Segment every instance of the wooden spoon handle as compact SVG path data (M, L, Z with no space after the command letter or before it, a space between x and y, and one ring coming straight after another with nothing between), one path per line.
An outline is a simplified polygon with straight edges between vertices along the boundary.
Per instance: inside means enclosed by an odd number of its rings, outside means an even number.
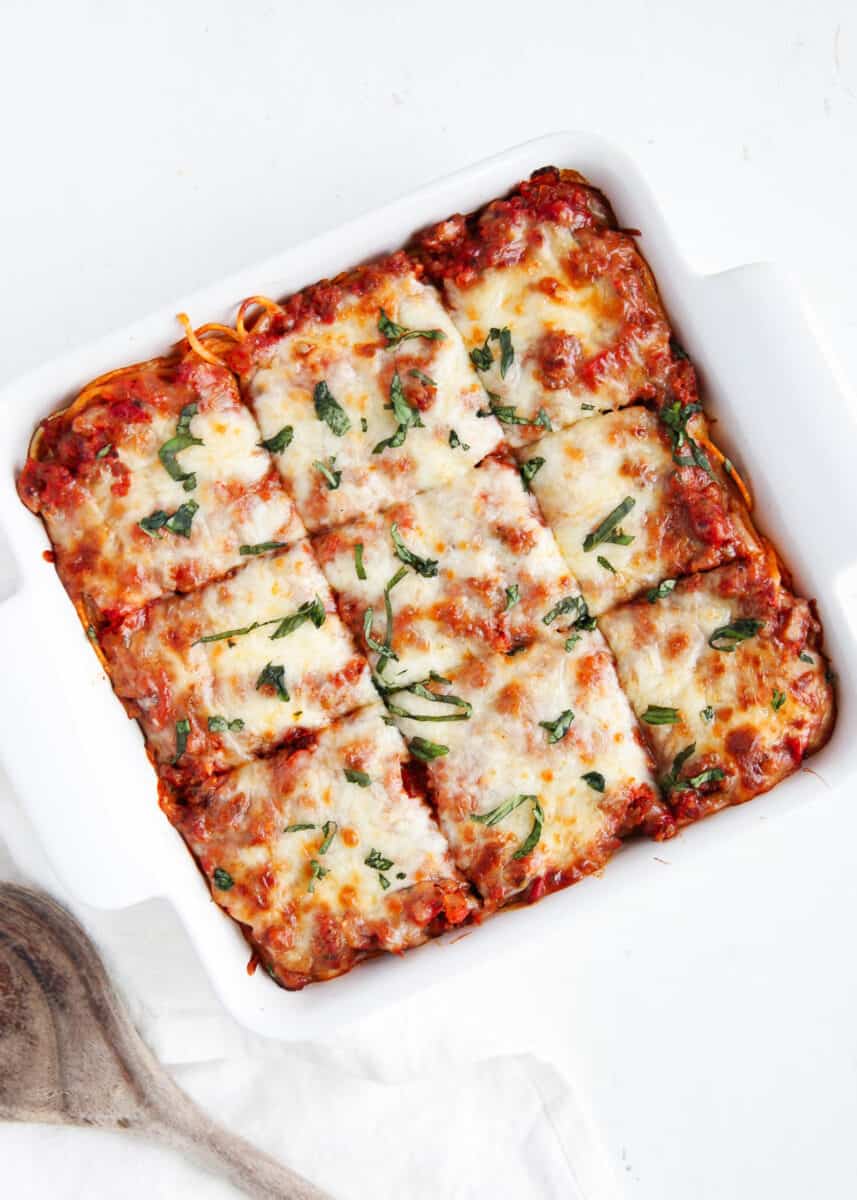
M290 1169L257 1149L243 1139L214 1122L187 1099L181 1113L171 1112L168 1120L156 1120L149 1125L146 1133L193 1159L202 1167L225 1176L241 1191L259 1200L331 1200L330 1196Z

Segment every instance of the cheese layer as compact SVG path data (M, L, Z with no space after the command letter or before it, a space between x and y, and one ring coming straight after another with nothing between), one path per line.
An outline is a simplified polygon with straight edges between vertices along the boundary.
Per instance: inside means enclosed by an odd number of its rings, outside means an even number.
M333 320L312 316L278 340L246 374L245 389L267 440L289 426L294 433L289 444L275 457L308 529L314 531L338 525L433 487L449 483L490 452L502 438L495 420L476 415L485 408L485 397L456 330L432 288L421 282L414 272L377 271L373 288L352 292L343 287ZM315 400L318 384L324 383L351 425L344 433L319 416ZM400 388L406 405L419 417L420 426L411 423L401 444L379 448L382 442L395 436L401 420L391 407L393 388ZM382 308L389 319L407 330L431 332L432 338L411 337L391 346L379 329ZM331 472L332 480L317 466L321 462Z
M190 591L241 563L240 546L275 541L288 544L304 535L302 524L264 449L259 447L259 429L240 399L231 375L191 355L180 364L151 365L126 374L101 389L91 401L48 422L42 441L44 456L27 464L20 486L26 501L43 515L56 553L59 572L72 597L111 620L171 591ZM172 455L174 473L190 478L174 479L158 453L175 440L182 412L190 406L185 432L195 441ZM161 512L164 520L182 510L188 519L173 532L168 524L146 531L139 523Z
M715 567L736 557L758 553L759 547L744 509L709 450L707 423L701 413L692 417L687 430L705 453L711 474L700 466L677 466L668 430L653 412L637 406L590 420L544 439L520 453L522 463L535 458L544 460L530 484L593 613L598 614L664 580ZM592 537L618 506L630 504L629 509L613 527L611 534L633 538L627 545ZM683 447L677 457L689 458L689 449Z
M141 614L135 624L101 638L116 691L142 726L149 747L165 778L185 782L240 763L259 751L267 751L376 698L365 659L356 653L351 637L338 618L329 590L305 540L281 554L257 558L233 575L189 595L158 602ZM281 622L315 601L322 611L323 623L319 627L309 618L281 637ZM177 721L190 722L186 746L177 762ZM232 631L232 636L200 641Z
M438 693L449 692L473 706L469 719L440 724L435 718L442 706L408 693L399 698L402 707L424 719L394 717L413 750L415 737L446 747L426 764L441 826L456 862L489 905L498 905L527 890L530 899L574 881L605 863L623 830L636 823L656 800L654 781L634 716L618 684L611 654L599 632L584 632L570 651L540 641L514 657L494 655L469 661L451 675L449 686L435 685ZM475 820L522 796L529 797L493 823ZM518 857L537 821L537 803L543 815L537 840L529 852Z
M578 591L532 496L526 493L515 465L491 459L442 490L427 492L376 515L320 536L313 544L320 564L338 596L339 612L386 681L402 682L450 669L469 654L493 650L502 654L541 635L558 637L563 621L546 626L542 619L563 596ZM390 592L393 617L391 647L397 658L386 661L364 641L364 620L368 608L373 613L370 637L383 644L386 636L385 587L403 565L393 539L393 526L406 551L419 556L422 573L412 566ZM360 580L355 552L361 557L365 580Z
M795 598L782 583L772 555L746 564L735 564L680 581L672 594L651 604L644 598L605 614L599 622L616 656L621 682L653 746L667 799L679 818L688 821L722 806L747 800L796 770L804 757L824 744L832 725L833 696L824 656L819 652L819 628L806 601ZM648 724L645 713L653 707L668 710L669 724ZM692 745L693 749L672 779L676 757ZM700 779L710 769L723 773L723 779ZM699 779L699 787L688 786L689 779Z
M247 928L263 962L279 981L291 988L344 973L359 959L377 951L400 952L467 918L475 907L467 886L452 866L444 839L421 796L409 793L402 784L407 754L399 732L383 723L378 702L327 727L309 746L242 767L199 792L191 805L174 809L175 820L210 881L215 900Z

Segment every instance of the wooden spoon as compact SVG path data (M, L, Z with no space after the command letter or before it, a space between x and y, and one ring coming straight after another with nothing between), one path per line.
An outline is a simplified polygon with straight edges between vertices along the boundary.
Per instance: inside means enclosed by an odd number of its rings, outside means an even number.
M80 1125L126 1130L162 1141L226 1177L247 1195L274 1200L325 1200L327 1194L209 1119L176 1085L141 1040L111 986L95 947L71 915L46 895L10 884L0 884L0 1120Z

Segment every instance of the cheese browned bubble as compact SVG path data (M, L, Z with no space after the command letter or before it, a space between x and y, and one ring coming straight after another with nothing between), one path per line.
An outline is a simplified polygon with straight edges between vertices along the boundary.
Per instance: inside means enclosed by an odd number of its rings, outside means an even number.
M495 201L470 218L452 217L416 239L430 275L441 285L453 319L496 404L511 406L532 425L505 425L508 440L517 445L540 435L545 415L553 427L565 427L596 411L618 409L640 396L660 394L670 361L669 330L651 275L629 235L616 230L604 198L572 173L547 170L521 185L507 200ZM503 353L503 331L512 350Z
M536 457L542 461L530 484L569 566L579 582L591 611L598 614L662 581L717 566L736 557L757 553L759 548L743 506L724 477L713 454L702 453L709 468L677 464L666 425L652 411L636 406L578 424L569 430L548 436L519 454L523 464ZM687 424L687 432L702 448L708 445L707 421L698 413ZM691 452L684 446L677 456L687 460Z
M771 788L824 743L832 726L833 695L820 645L819 628L806 601L795 598L782 583L772 554L680 581L673 592L651 604L644 598L605 614L599 622L616 656L620 679L653 745L667 800L680 820L690 820L728 804L739 803Z
M257 558L228 578L208 585L194 594L155 603L130 627L101 639L116 690L144 730L148 745L165 776L185 780L226 768L272 748L301 731L316 728L375 698L366 660L356 653L351 637L338 618L330 592L305 540L284 553ZM189 721L185 748L175 761L182 742L176 723ZM301 620L293 630L280 637L283 619Z
M456 666L468 653L507 652L540 636L560 637L560 621L546 627L542 618L566 595L579 592L532 497L525 492L516 468L510 463L490 460L444 489L423 494L372 517L320 536L313 544L320 563L338 596L341 614L363 646L365 613L372 609L370 637L383 643L386 633L384 590L411 554L418 559L389 593L393 616L391 648L396 657L384 662L383 652L367 647L370 659L388 684L409 681Z
M416 756L428 758L427 769L439 819L456 862L480 892L487 905L499 905L528 889L529 899L568 884L603 865L617 845L619 836L658 807L654 781L632 712L619 687L610 651L598 631L582 633L570 651L542 641L514 657L494 656L471 660L450 675L449 685L433 685L438 694L449 692L472 707L468 719L442 724L434 720L442 706L409 693L395 697L400 706L424 720L393 714ZM497 818L497 811L511 804L510 812Z
M422 798L404 790L402 772L408 757L399 733L382 722L382 707L375 703L329 726L306 748L244 766L197 793L189 806L174 808L174 818L212 884L213 898L246 928L262 960L278 980L291 989L343 973L364 956L380 951L400 952L467 918L476 905L450 860L445 841Z
M282 337L264 339L243 374L246 392L267 440L288 427L293 434L275 459L309 530L316 531L346 522L429 488L449 483L490 452L502 438L495 420L477 416L486 399L469 363L461 339L432 288L423 283L401 254L389 268L377 267L334 285L332 311L304 313ZM407 332L422 331L431 336L410 336L392 344L378 326L385 317ZM324 419L329 395L339 408L332 420ZM407 426L400 444L381 445L394 438L401 424ZM321 306L318 287L306 304ZM398 394L399 412L392 405Z
M241 547L274 541L286 545L303 536L304 528L272 465L270 455L258 445L260 433L252 416L240 401L234 381L226 371L188 354L182 361L150 364L127 372L95 391L91 400L47 422L33 458L28 462L19 485L24 500L44 517L57 557L58 570L72 596L111 621L168 592L190 590L242 563ZM174 444L183 412L187 444L171 457L172 475L158 452Z

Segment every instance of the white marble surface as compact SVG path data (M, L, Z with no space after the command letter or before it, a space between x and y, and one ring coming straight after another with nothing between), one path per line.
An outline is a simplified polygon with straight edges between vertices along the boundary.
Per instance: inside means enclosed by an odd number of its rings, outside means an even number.
M177 296L486 154L553 128L585 128L611 137L636 159L654 187L687 258L709 271L760 258L776 258L794 270L852 383L857 377L857 318L852 283L857 265L857 11L846 3L612 3L387 3L24 3L13 0L2 8L0 251L1 380L124 323ZM318 1108L318 1121L282 1133L283 1147L318 1136L318 1123L347 1121L347 1106L327 1104L338 1071L366 1068L351 1109L363 1104L372 1083L467 1078L446 1145L440 1112L412 1136L433 1139L437 1157L415 1155L407 1181L384 1176L384 1136L357 1123L342 1144L355 1169L345 1196L478 1197L504 1194L482 1168L490 1147L474 1136L471 1169L456 1191L442 1171L446 1156L466 1152L460 1123L490 1119L483 1092L527 1054L562 1093L560 1078L574 1083L631 1200L848 1198L857 1192L853 1137L857 1107L855 805L821 789L812 810L764 820L729 861L678 869L668 865L621 927L605 926L568 961L561 945L468 976L465 1003L454 985L440 987L340 1036L299 1075L304 1112ZM230 1113L245 1131L273 1148L280 1131L247 1115L243 1090L255 1054L237 1029L210 1012L210 994L168 909L157 904L91 919L148 1037L192 1093L211 1106L226 1088ZM15 1196L56 1198L116 1196L145 1196L227 1192L135 1145L95 1135L0 1126L4 1181ZM558 1169L515 1181L515 1195L557 1196L561 1143L534 1140L530 1159ZM195 1041L228 1055L234 1069L182 1063L182 1005ZM0 782L0 825L30 864L39 860ZM307 1171L299 1143L291 1158Z

